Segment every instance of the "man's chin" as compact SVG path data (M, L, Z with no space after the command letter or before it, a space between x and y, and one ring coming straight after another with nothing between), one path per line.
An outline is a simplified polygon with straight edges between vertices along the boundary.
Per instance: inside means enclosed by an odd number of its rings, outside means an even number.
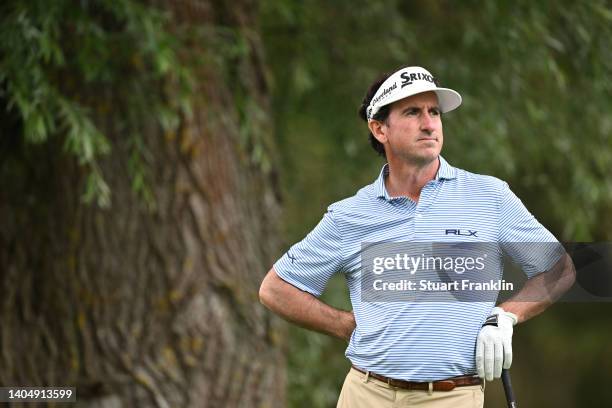
M423 153L416 155L404 156L404 161L409 164L416 164L420 166L425 166L433 162L437 162L439 156L439 152L423 152Z

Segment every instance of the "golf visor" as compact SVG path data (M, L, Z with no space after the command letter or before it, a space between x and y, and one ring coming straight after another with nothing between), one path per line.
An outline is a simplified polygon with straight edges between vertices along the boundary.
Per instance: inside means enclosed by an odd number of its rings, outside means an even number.
M440 109L442 113L448 112L458 107L461 103L462 99L459 93L451 89L437 87L434 76L424 68L416 66L402 68L394 73L383 82L373 97L367 109L367 119L371 121L381 107L385 106L402 99L420 93L432 91L436 93Z

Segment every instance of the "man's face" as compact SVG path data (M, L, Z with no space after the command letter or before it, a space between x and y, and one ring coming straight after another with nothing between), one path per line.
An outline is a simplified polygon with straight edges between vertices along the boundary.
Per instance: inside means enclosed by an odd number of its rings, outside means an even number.
M385 122L378 123L378 133L373 133L384 146L387 158L390 162L398 160L411 164L424 165L436 159L440 153L443 143L443 132L440 111L436 94L432 92L427 92L408 97L393 103L391 107L389 116Z

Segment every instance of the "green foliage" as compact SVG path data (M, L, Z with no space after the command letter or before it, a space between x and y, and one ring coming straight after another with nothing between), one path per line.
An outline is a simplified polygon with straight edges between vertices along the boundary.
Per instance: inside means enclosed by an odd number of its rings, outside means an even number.
M445 135L444 157L453 165L505 179L534 215L562 240L610 240L612 228L612 182L606 174L612 163L611 120L607 112L611 111L612 30L610 5L604 0L586 2L476 1L412 1L386 0L371 2L309 0L302 2L286 1L262 1L262 19L268 58L273 71L276 138L281 149L285 200L286 246L302 238L316 224L329 204L345 197L374 180L382 164L368 144L366 126L355 114L367 87L380 73L409 65L421 65L431 70L444 84L459 91L464 99L463 106L443 118ZM297 349L289 356L290 406L333 406L338 388L335 379L344 377L347 367L342 345L321 335L299 330L291 337ZM537 323L517 332L517 350L524 354L516 360L560 365L536 354ZM573 347L571 322L559 330L547 329L546 338L564 351ZM600 345L608 335L607 329L589 319L582 333ZM334 280L327 289L326 299L335 304L346 304L346 294ZM565 384L569 391L578 386L577 378L593 378L586 363L575 366L579 372ZM519 376L535 380L529 364L518 365ZM579 392L569 393L561 403L576 407ZM547 402L534 393L529 405L544 406ZM555 309L536 321L559 318ZM312 358L307 364L300 353ZM330 381L320 381L322 375Z
M179 82L188 80L188 71L177 62L176 39L167 31L168 16L154 8L132 0L86 2L32 0L27 2L9 1L1 5L0 36L0 90L9 110L19 117L23 125L23 136L28 143L42 143L55 136L63 139L65 150L74 156L87 172L86 188L83 197L88 203L94 201L103 208L110 205L110 192L99 166L99 158L111 152L111 143L95 122L109 112L111 103L120 103L126 106L126 116L114 125L122 132L132 133L136 139L141 137L140 127L151 114L160 113L161 125L172 126L176 124L176 110L168 108L161 93L155 91L162 79ZM130 166L135 190L144 193L145 166L135 162L142 161L144 146L142 140L131 143L134 148ZM145 193L144 198L150 201L151 195Z

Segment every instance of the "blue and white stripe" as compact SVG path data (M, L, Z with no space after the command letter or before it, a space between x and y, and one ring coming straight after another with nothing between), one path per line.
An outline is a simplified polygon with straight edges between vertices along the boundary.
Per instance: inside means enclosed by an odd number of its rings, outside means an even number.
M557 242L554 236L534 218L504 182L494 177L475 174L451 166L440 156L440 166L436 177L425 185L417 203L405 197L390 197L385 187L384 178L388 172L388 166L384 166L377 180L361 189L353 196L330 205L319 224L300 242L292 246L274 265L275 272L287 282L318 297L334 273L345 274L357 325L345 354L357 367L393 378L414 381L432 381L476 372L474 357L476 339L481 326L493 307L493 302L362 302L360 293L361 251L363 242ZM535 256L510 248L507 252L530 278L550 268L559 255L547 257ZM463 237L444 234L448 228L478 231L477 237Z

